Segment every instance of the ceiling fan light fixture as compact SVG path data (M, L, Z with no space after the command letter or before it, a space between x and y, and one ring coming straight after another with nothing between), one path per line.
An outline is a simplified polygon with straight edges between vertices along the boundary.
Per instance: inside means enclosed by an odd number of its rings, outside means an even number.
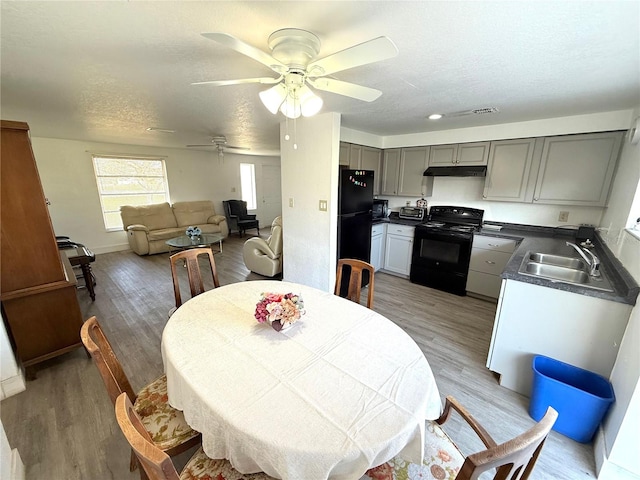
M290 91L285 100L280 107L280 111L287 117L293 119L300 117L301 113L301 106L298 98L296 96L294 91Z
M323 105L323 100L318 96L312 92L310 88L305 85L300 89L298 93L302 116L309 117L315 115L319 112Z
M269 111L273 114L277 114L278 110L281 106L287 97L287 87L282 83L280 83L266 90L259 93L259 96L262 102Z

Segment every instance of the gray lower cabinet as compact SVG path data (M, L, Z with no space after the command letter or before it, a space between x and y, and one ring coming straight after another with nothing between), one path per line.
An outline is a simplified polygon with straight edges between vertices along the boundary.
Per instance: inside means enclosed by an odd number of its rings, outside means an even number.
M384 270L404 277L408 277L410 273L411 260L413 247L413 240L415 227L411 226L393 224L389 224L387 227L384 264Z
M371 248L370 261L374 268L374 272L380 270L384 265L385 246L386 224L381 223L372 226Z
M516 241L511 239L479 235L474 235L471 256L470 264L466 288L467 292L475 293L483 296L498 299L501 285L501 280L500 276L510 259L516 247Z
M605 206L621 144L622 132L606 132L604 133L567 135L552 137L509 140L491 142L487 173L483 195L485 200L564 205Z

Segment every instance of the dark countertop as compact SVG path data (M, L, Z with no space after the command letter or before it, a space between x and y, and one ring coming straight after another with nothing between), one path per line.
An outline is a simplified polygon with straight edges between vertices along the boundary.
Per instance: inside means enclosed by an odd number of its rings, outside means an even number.
M575 236L576 230L559 227L541 227L525 225L490 222L504 227L499 231L482 228L479 234L489 236L514 239L520 242L500 277L580 294L631 305L635 305L638 294L640 289L633 278L605 244L597 231L593 239L595 253L601 261L600 269L602 275L606 277L614 288L614 292L607 292L562 282L549 280L539 277L534 277L517 273L527 251L546 253L579 258L577 253L573 248L566 245L567 241L575 243Z
M600 270L602 275L608 279L614 289L613 293L581 286L518 273L520 267L527 251L567 256L578 258L578 254L573 248L566 245L566 241L575 242L576 229L557 227L546 227L495 222L486 222L503 227L499 231L488 228L482 228L477 234L493 237L515 239L518 243L514 253L501 275L502 278L515 280L532 284L631 305L635 305L640 288L633 278L605 244L596 230L593 240L595 253L601 261ZM392 213L389 218L373 220L373 224L385 223L417 226L425 221L407 220L401 219Z

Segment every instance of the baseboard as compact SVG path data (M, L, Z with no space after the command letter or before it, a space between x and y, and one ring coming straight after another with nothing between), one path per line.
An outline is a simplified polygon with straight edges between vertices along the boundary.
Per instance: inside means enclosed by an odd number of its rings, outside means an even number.
M24 378L23 372L19 371L17 375L8 378L1 381L0 386L0 400L2 400L26 390L26 384Z
M11 456L11 473L10 480L25 480L25 476L24 465L17 449L12 449Z
M596 476L598 480L640 480L640 476L623 468L608 460L608 455L603 428L600 424L596 433L594 440L594 458L596 466Z
M128 243L123 244L113 245L99 247L91 247L90 249L93 253L98 254L109 253L121 251L130 250L130 247Z

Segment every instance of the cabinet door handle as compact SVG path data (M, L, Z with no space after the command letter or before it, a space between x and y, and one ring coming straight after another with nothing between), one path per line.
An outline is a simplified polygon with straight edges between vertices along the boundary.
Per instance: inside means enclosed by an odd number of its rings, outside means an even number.
M492 265L496 264L496 263L495 261L491 261L487 260L486 263Z
M498 244L494 244L488 243L488 246L492 247L496 247L500 246Z

